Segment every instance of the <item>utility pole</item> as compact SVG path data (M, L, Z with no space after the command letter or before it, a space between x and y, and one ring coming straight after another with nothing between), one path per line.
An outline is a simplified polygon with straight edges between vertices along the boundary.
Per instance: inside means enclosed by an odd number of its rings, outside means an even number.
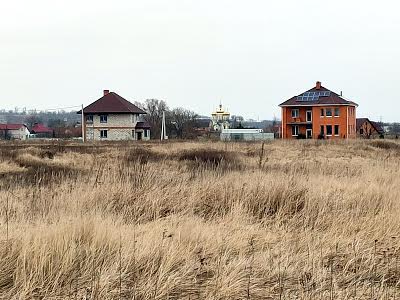
M168 139L168 135L167 137L166 132L165 115L165 111L163 111L162 118L161 130L161 134L160 138L162 142L164 139Z
M86 133L85 134L84 118L83 103L81 106L81 120L82 136L82 142L85 143Z

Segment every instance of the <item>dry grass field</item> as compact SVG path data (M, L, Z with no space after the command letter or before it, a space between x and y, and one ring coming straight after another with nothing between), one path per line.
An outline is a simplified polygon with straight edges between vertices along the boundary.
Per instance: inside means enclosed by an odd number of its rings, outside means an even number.
M275 141L264 145L248 143L189 143L107 144L97 145L0 143L0 299L293 299L400 299L400 144L393 141L358 141L334 143L315 141Z

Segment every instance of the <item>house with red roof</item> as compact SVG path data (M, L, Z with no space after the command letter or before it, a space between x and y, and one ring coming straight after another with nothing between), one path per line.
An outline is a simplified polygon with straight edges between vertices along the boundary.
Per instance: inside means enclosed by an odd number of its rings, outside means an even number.
M79 110L78 114L83 114L83 137L84 141L109 140L150 140L150 125L142 119L142 116L147 113L116 93L108 90L103 90L103 96L89 105L83 108L83 112Z
M354 102L350 101L338 94L322 86L319 80L314 87L302 93L287 100L279 105L282 109L282 139L296 139L300 138L317 139L352 139L356 138L356 109L359 105Z
M50 128L42 124L36 123L32 126L31 131L31 133L36 135L35 136L35 137L42 138L52 138L53 136L53 129Z
M26 125L24 124L0 124L0 139L13 139L26 140L29 136L30 132Z

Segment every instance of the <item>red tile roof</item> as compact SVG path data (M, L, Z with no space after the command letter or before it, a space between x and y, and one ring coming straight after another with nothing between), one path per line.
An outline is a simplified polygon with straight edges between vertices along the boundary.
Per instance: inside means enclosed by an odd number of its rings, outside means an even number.
M0 130L18 130L22 127L26 127L26 125L22 124L0 124Z
M104 113L127 113L146 114L146 112L136 106L114 92L110 92L105 95L96 101L87 106L83 110L85 114ZM77 113L79 114L82 112L80 111Z
M31 130L31 132L35 134L44 133L53 133L53 130L47 127L42 124L34 124L34 125Z
M295 96L280 104L279 106L302 106L325 105L345 105L358 106L355 102L349 101L345 99L341 96L337 94L322 86L318 89L316 88L318 87L313 87L313 88L303 93L303 94L307 92L319 92L328 91L330 92L330 96L322 96L317 99L319 100L313 101L300 101L298 100L298 96Z

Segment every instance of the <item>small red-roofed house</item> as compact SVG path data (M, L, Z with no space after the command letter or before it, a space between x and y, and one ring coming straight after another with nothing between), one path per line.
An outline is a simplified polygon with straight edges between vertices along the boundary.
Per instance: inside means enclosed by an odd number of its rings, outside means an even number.
M43 125L44 124L35 123L31 129L31 133L36 135L36 137L43 138L52 138L53 136L53 131L52 129L48 127Z
M29 130L25 124L0 124L0 139L13 139L26 140L30 134Z

